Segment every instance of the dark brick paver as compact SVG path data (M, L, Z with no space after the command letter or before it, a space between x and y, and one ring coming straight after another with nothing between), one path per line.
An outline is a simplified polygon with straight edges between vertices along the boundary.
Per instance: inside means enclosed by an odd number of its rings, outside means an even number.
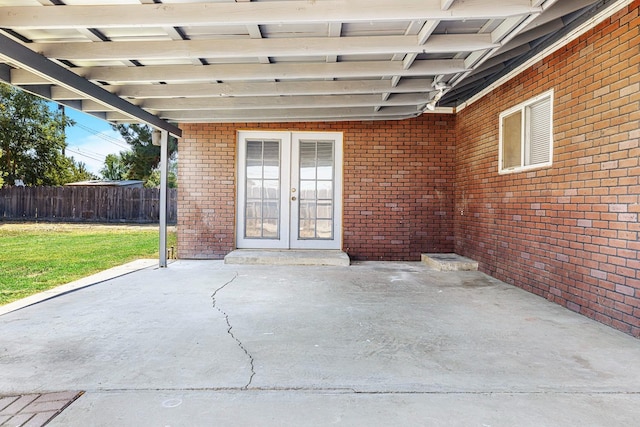
M84 392L74 391L66 391L52 393L19 395L9 396L0 396L0 427L40 427L45 425L80 396Z

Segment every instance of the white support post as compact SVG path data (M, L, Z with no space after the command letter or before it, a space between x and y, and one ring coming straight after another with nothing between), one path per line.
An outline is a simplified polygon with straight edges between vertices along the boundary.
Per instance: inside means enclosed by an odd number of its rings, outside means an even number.
M159 227L160 225L159 254L159 268L167 268L167 186L168 164L168 132L162 129L161 133L160 144L161 148L160 171L161 175L160 186Z

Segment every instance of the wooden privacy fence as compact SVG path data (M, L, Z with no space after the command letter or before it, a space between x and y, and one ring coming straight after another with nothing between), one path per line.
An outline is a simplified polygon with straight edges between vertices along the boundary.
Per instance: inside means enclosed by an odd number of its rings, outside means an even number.
M159 188L149 188L96 187L67 186L69 187L12 187L0 189L0 220L37 220L87 222L119 222L150 223L159 222ZM177 217L177 189L168 189L167 223L175 225Z

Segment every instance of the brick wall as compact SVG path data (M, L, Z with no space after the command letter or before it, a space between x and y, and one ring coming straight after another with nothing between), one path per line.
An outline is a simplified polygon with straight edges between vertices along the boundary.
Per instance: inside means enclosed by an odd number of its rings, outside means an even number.
M640 66L638 1L630 6L458 113L456 119L457 147L455 205L455 251L479 261L482 271L640 338L640 249L638 216L640 212L640 147ZM554 92L554 155L552 168L498 176L498 116L499 112L552 88Z
M235 132L230 126L211 124L182 124L183 138L179 141L178 186L178 253L181 258L219 259L234 249L235 197L235 169L236 155Z
M183 124L179 151L178 250L181 258L220 258L235 248L235 188L236 130L344 131L344 177L343 248L355 260L419 260L421 252L451 252L453 248L453 192L455 140L455 117L451 115L436 115L430 114L412 120L392 121L282 124Z
M381 121L343 125L345 142L344 155L344 248L354 260L419 260L422 252L451 252L453 248L453 195L455 136L454 131L455 115L424 115L417 119L401 121Z

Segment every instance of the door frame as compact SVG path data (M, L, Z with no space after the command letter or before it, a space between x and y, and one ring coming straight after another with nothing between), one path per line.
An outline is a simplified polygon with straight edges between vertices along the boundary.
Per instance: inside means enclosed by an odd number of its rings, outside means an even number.
M342 249L342 208L343 202L342 197L343 175L343 136L342 132L318 132L306 131L304 132L292 132L291 156L290 169L290 189L295 188L299 191L299 160L294 159L294 154L299 154L299 144L301 140L309 139L312 140L330 140L334 142L334 161L333 192L333 223L334 237L332 240L320 239L301 239L297 238L298 234L299 218L299 203L290 203L290 248L295 249ZM289 199L297 195L297 193L289 193Z
M236 247L250 249L342 249L343 232L342 227L343 201L343 132L283 131L262 131L248 130L237 132L236 193ZM298 154L298 143L301 139L334 140L334 208L333 217L334 236L333 240L317 239L297 239L297 230L293 228L298 222L292 220L292 212L298 212L297 203L292 202L292 197L299 195L291 191L294 184L291 179L299 174L293 172L294 166L298 166L298 161L292 158L293 153ZM279 239L263 239L245 238L244 233L246 186L246 146L244 142L248 137L263 140L281 140L280 153L280 206Z

